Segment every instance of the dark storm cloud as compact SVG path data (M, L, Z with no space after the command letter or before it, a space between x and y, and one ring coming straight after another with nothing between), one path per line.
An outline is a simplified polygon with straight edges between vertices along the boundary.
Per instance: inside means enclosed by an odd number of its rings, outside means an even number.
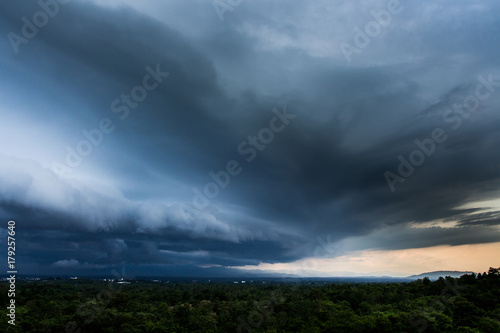
M386 2L352 4L339 1L311 3L302 2L244 3L221 22L215 12L184 18L197 27L187 31L177 19L156 20L129 7L107 8L87 2L71 1L15 54L7 37L1 41L2 89L10 94L1 103L9 125L26 118L28 123L15 125L20 138L1 151L0 217L19 221L27 243L22 254L33 270L76 269L98 271L119 263L148 267L153 272L193 272L191 267L216 265L229 266L252 265L263 262L287 262L313 255L317 236L328 234L334 242L351 237L366 237L365 242L353 245L352 249L397 249L448 244L455 245L498 241L498 212L464 211L456 207L495 195L500 171L498 164L500 76L498 69L498 4L490 0L476 5L445 1L439 3L450 10L444 14L429 2L402 2L404 9L381 34L348 65L338 47L341 41L352 41L352 28L373 19L366 13L385 7ZM66 146L75 149L84 137L80 131L96 128L105 117L116 127L68 177L61 180L47 167L54 161L65 164ZM413 174L391 191L383 174L388 171L398 175L399 155L407 159L417 147L414 141L428 139L438 127L448 136ZM224 170L229 160L238 160L243 171L203 210L192 209L193 187L201 190L211 179L207 173ZM240 144L270 125L274 108L297 116L250 162L237 151ZM170 74L121 120L126 111L113 112L112 103L142 83L149 66ZM2 35L21 31L23 16L30 17L41 8L35 1L0 3ZM468 117L446 111L475 93L481 80L493 77L492 94ZM409 228L409 223L420 224L439 219L456 222L456 228ZM176 8L183 14L188 7L214 10L198 1ZM352 23L344 22L342 17L352 17Z

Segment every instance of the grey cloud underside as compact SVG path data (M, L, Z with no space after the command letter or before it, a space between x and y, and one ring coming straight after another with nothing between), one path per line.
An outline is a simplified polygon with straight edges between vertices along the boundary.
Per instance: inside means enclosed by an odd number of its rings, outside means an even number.
M82 163L112 178L115 188L105 192L59 180L46 168L1 154L4 177L0 176L0 218L17 220L26 243L23 255L37 268L52 271L54 262L73 259L93 269L123 262L133 265L164 265L189 271L188 267L199 265L235 266L265 262L288 262L314 254L317 236L330 235L333 242L349 237L375 235L357 248L388 249L493 242L500 239L491 228L498 225L498 212L485 213L455 209L471 199L495 194L500 176L500 121L498 112L500 89L455 131L442 117L445 110L474 92L478 75L500 77L498 66L499 52L498 3L485 1L486 8L473 13L454 11L453 19L434 13L427 21L423 13L430 3L410 4L385 33L348 66L342 57L319 57L295 46L266 50L248 27L266 26L300 40L300 29L272 19L267 9L257 4L238 8L233 17L219 23L217 15L204 15L204 38L194 38L168 23L161 23L130 8L110 9L86 2L74 1L67 5L15 56L6 37L2 39L1 86L12 92L9 106L25 103L28 117L61 127L60 156L82 138L80 130L94 128L103 117L112 119L117 129ZM399 154L407 157L416 147L413 140L428 138L436 127L443 128L449 138L392 194L383 175L385 171L397 172ZM184 204L192 201L191 187L202 188L210 179L207 172L222 170L230 159L238 160L244 169L204 212L186 211ZM109 109L112 101L142 82L146 66L158 65L171 75L122 121ZM273 108L284 108L297 116L250 164L237 152L237 145L269 124ZM1 34L20 30L20 17L39 10L36 3L6 1L0 4ZM407 223L422 223L440 219L458 222L456 228L409 229ZM352 35L335 36L335 31L324 29L335 40L352 40ZM293 17L302 5L296 3L284 10ZM371 51L381 63L367 62ZM476 19L482 13L487 16L483 23ZM378 232L384 228L390 228L385 237ZM45 185L50 198L42 198ZM456 9L461 5L442 2ZM411 21L414 28L403 29Z

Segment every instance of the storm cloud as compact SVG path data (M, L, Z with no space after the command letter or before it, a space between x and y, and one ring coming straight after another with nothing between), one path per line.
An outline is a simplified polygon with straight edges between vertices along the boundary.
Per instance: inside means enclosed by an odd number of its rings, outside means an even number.
M290 262L317 255L318 237L328 236L329 242L343 246L334 256L358 250L386 250L499 242L500 204L494 205L500 183L500 68L500 13L497 1L296 1L245 1L221 15L210 1L60 1L3 1L0 5L0 113L0 221L16 220L20 264L27 274L75 273L86 274L109 272L116 265L128 265L135 273L177 275L235 273L227 267ZM345 44L355 51L346 54Z

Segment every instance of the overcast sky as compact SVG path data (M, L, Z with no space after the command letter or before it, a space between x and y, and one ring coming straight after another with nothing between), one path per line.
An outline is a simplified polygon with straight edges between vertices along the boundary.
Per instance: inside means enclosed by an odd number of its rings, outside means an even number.
M201 276L266 272L318 276L391 274L401 276L442 269L484 271L499 264L494 254L500 252L500 3L495 0L351 1L333 0L131 1L19 1L9 0L0 2L0 202L1 244L5 245L7 221L16 220L17 260L19 274L109 274L114 269L125 266L129 275Z

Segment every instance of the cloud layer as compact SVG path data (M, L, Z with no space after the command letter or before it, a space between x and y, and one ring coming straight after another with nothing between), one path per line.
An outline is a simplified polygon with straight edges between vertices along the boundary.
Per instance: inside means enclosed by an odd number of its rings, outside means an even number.
M108 272L113 266L126 264L145 274L204 274L206 267L218 268L212 274L234 273L228 267L292 262L318 255L319 237L326 237L339 251L321 253L321 257L345 256L356 250L399 250L447 245L486 244L500 241L498 196L500 161L497 151L500 135L499 5L496 1L318 1L245 1L220 17L210 1L89 2L76 0L54 6L44 25L40 2L8 1L0 4L0 71L0 113L0 220L15 219L24 245L20 250L26 273ZM342 44L357 48L348 58Z

